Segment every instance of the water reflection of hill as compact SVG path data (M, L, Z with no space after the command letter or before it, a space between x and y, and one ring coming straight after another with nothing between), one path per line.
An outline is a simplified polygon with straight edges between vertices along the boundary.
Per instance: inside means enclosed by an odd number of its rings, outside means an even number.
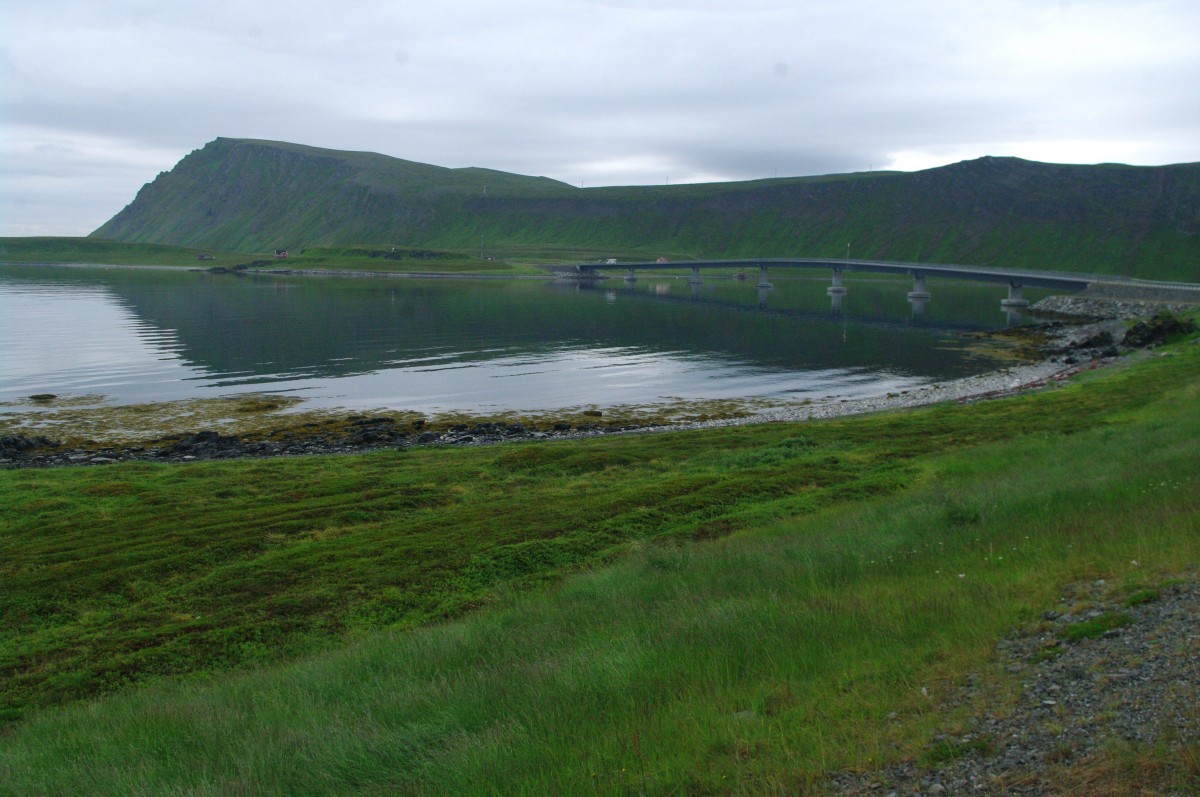
M638 291L573 289L539 282L242 278L171 274L154 280L117 278L107 282L119 299L149 325L175 330L187 360L215 374L267 373L323 377L342 376L418 362L467 363L507 355L593 346L714 355L773 368L865 368L942 378L979 370L966 355L941 349L952 330L981 326L931 314L918 325L911 324L902 286L858 286L848 304L849 319L832 316L822 287L815 283L772 291L766 311L759 309L753 287L728 285L709 287L699 302L691 301L683 284L667 299ZM993 319L996 315L994 298L984 300Z

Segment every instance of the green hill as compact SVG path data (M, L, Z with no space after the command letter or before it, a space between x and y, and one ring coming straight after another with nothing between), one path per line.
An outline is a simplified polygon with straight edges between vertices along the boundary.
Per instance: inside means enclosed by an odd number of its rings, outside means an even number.
M231 265L246 260L245 255L212 249L189 248L151 243L133 243L95 238L67 237L0 237L0 263L77 263L100 264L193 266Z
M535 251L602 251L631 256L708 257L845 256L848 242L851 257L969 263L1200 280L1200 163L1157 167L1052 165L1011 158L988 157L914 173L879 172L699 185L581 188L551 180L473 168L449 169L368 153L334 151L284 143L220 138L191 154L143 188L131 204L93 233L93 237L245 251L362 244L488 251L502 256Z

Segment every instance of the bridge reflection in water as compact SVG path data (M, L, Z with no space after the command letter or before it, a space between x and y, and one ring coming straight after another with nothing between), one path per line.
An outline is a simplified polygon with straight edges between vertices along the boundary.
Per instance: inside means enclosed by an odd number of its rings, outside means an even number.
M718 299L708 292L703 280L689 279L686 283L686 297L672 293L672 283L681 278L661 275L649 276L653 282L648 294L660 299L678 301L685 298L691 301L735 307L745 307L741 302ZM922 319L933 296L922 281L918 289L906 293L910 318L915 321ZM840 318L844 312L844 302L850 291L844 283L826 288L832 314ZM773 309L771 298L777 289L772 283L758 283L755 288L757 294L756 307L761 310ZM619 293L632 292L646 294L635 290L639 281L636 277L624 281L625 291L605 290L606 300L611 303L616 300ZM1005 305L1007 321L1011 324L1019 323L1022 318L1021 309L1029 303L1024 301L1021 305ZM574 280L570 283L585 289L591 284L599 284L601 280ZM741 281L740 275L732 275L732 281ZM721 277L719 282L729 282L731 278ZM710 276L709 288L715 284Z
M897 280L862 277L843 286L847 291L827 294L828 285L810 277L781 280L770 286L760 286L736 273L709 274L702 284L692 283L687 274L648 274L635 281L573 279L556 281L558 289L585 293L594 292L603 296L606 303L642 302L700 306L756 315L819 322L849 323L865 329L916 328L957 334L992 331L1007 323L1026 323L1028 318L1015 309L997 317L986 311L994 306L987 297L988 287L963 281L955 285L936 281L930 286L937 300L906 298L908 285Z
M624 278L627 283L636 282L638 270L691 270L690 282L694 298L702 282L701 269L758 269L759 305L765 306L772 284L769 277L770 269L826 270L832 273L832 282L827 290L834 312L839 312L848 289L842 280L846 271L906 275L912 278L912 288L907 295L914 316L922 315L932 297L926 283L928 277L956 279L1005 285L1008 291L999 303L1012 323L1020 318L1020 311L1029 305L1023 294L1026 287L1075 292L1097 285L1119 286L1134 285L1139 287L1178 286L1178 283L1156 283L1124 277L1045 271L1004 269L984 266L839 259L796 258L636 262L619 265L626 271ZM612 262L559 267L587 278L602 278L601 268L613 266Z

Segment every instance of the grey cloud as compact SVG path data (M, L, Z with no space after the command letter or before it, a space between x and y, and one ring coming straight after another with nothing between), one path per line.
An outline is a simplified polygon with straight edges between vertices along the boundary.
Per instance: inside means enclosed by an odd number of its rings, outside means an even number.
M216 136L278 139L334 148L367 150L449 166L473 165L598 185L697 179L735 179L885 168L896 153L911 153L923 162L1017 151L1061 157L1065 141L1087 141L1097 160L1197 160L1195 130L1200 119L1200 56L1185 33L1200 28L1200 9L1188 0L1111 0L1055 5L1033 0L978 4L925 0L899 4L874 0L744 0L735 6L714 0L511 0L503 5L463 0L418 5L369 0L336 6L314 0L172 4L112 0L43 0L10 4L0 36L0 78L5 104L5 144L5 201L45 228L74 234L92 229L131 199L138 186Z

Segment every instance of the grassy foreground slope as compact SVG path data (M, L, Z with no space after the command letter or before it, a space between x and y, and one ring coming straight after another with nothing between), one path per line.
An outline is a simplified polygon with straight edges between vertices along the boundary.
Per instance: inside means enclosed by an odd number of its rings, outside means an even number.
M139 654L192 669L219 666L221 659L187 661L193 648L268 660L291 636L344 640L344 645L285 666L125 690L95 703L33 712L0 737L0 781L14 794L659 794L796 793L832 768L865 766L910 753L938 722L937 701L968 671L984 671L998 637L1050 607L1065 582L1101 578L1130 593L1200 563L1200 348L1189 342L1117 372L1090 375L1063 389L1004 401L836 421L533 446L171 467L131 466L1 474L10 511L3 520L4 668L8 705L26 709L138 678ZM338 636L344 629L446 616L480 603L496 606L438 626ZM511 589L614 555L615 565L531 592ZM98 685L93 660L121 663Z
M253 251L374 243L535 258L547 251L598 253L596 257L845 257L880 259L982 264L1200 281L1200 163L1153 167L1060 165L990 157L912 173L878 172L691 185L579 188L560 182L481 169L448 169L370 153L343 152L280 142L218 138L144 186L128 206L92 234L96 237Z

